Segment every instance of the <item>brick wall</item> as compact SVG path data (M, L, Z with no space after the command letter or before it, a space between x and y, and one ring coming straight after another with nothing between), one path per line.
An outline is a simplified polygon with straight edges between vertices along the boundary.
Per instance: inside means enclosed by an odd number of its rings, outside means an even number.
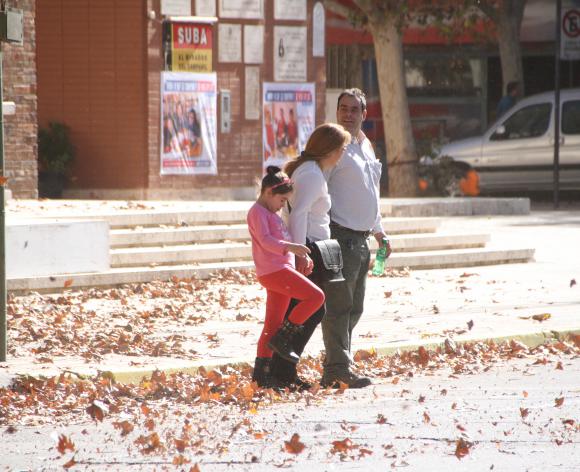
M65 195L77 197L128 198L233 198L237 195L247 196L261 174L262 138L261 120L244 120L244 64L219 64L217 24L213 34L213 70L217 72L218 90L227 89L231 92L232 120L231 133L219 133L220 108L218 99L218 176L160 176L160 76L164 66L162 42L162 19L158 0L36 0L38 47L38 121L42 127L50 120L62 121L70 126L78 154L73 169L75 180ZM265 20L227 19L228 23L265 24L264 62L260 67L260 82L273 82L273 1L265 0ZM317 123L324 119L325 77L325 58L308 58L308 81L316 83ZM308 26L308 54L312 52L312 11L315 1L308 0L308 18L306 23L294 21L276 21L276 25ZM147 17L150 11L157 12L154 19ZM195 12L195 0L192 0L192 12Z
M145 56L147 45L145 41L145 27L146 15L143 0L36 0L38 45L38 75L39 125L45 127L50 120L63 122L70 127L72 140L77 150L72 170L73 179L69 187L88 192L85 196L91 196L92 189L126 189L143 188L146 184L147 164L146 93ZM64 195L71 195L71 188Z
M160 72L163 68L161 41L161 22L150 20L148 28L148 42L150 46L148 51L149 143L149 174L148 181L150 190L157 189L174 197L181 195L186 198L188 194L199 198L205 191L209 196L216 197L211 188L224 189L223 196L229 196L233 194L224 190L253 187L261 175L262 157L262 120L245 120L244 99L244 73L246 64L242 63L226 64L218 62L218 25L214 24L213 39L213 69L217 74L218 90L229 90L231 94L231 131L227 134L220 133L219 118L221 112L218 99L218 163L218 176L159 176L160 164ZM308 41L307 82L316 82L316 116L317 124L324 120L326 70L325 65L325 58L312 58L312 12L315 0L307 0L308 17L306 24L308 28ZM265 24L264 53L264 63L260 65L260 82L274 82L273 59L273 34L274 22L273 1L264 0L265 20L224 19L223 22L242 24ZM156 11L159 17L160 7L159 0L148 0L148 9ZM275 25L303 26L304 22L276 20ZM192 0L192 12L195 12L195 1Z
M20 198L37 198L37 99L35 49L36 49L34 0L13 0L7 3L9 7L24 10L24 46L2 43L3 61L3 87L4 101L13 101L16 105L16 114L4 117L5 174L8 178L7 188L11 190L13 197Z

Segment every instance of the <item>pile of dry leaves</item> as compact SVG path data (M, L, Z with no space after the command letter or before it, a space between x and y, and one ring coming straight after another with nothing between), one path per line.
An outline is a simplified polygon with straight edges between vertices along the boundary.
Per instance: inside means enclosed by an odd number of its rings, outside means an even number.
M252 316L242 313L263 303L262 298L250 295L255 279L252 272L227 271L207 280L175 278L171 281L127 285L120 288L82 290L56 295L33 294L21 297L11 296L8 301L9 354L15 357L33 354L39 362L51 362L52 356L79 355L88 360L97 360L109 353L133 356L163 356L191 359L198 357L195 350L183 346L185 339L180 333L183 326L197 326L210 319L219 319L225 317L250 319Z
M257 440L264 440L268 433L252 419L258 410L274 403L302 401L309 404L325 397L344 393L346 385L339 389L322 389L318 383L308 392L278 392L260 389L251 380L250 367L225 366L208 372L202 369L196 375L155 373L137 385L117 383L111 375L103 374L88 379L68 374L46 379L20 377L8 388L0 388L0 424L7 425L6 433L16 432L19 425L83 423L90 419L112 425L117 432L117 439L111 436L111 441L128 440L128 452L169 457L173 465L188 465L190 471L200 471L199 465L192 462L192 457L199 454L224 454L231 445L232 437L239 433ZM382 378L395 384L442 369L449 370L451 376L474 374L492 368L494 364L516 358L529 358L537 364L555 363L555 369L562 369L562 364L555 360L565 355L572 358L580 356L580 336L568 342L558 342L531 349L515 341L503 344L479 343L446 346L432 351L424 348L391 356L381 356L374 352L359 351L356 356L357 369L378 379ZM342 460L359 460L374 452L347 437L333 442L328 454ZM58 439L57 451L63 456L65 469L81 463L73 439L63 433ZM301 375L315 382L320 376L320 359L307 358L301 364ZM295 433L282 447L291 456L299 454L306 448ZM461 436L453 446L456 456L460 459L469 454L472 443ZM572 418L570 428L580 433L580 427ZM342 429L349 434L356 428L344 424ZM388 421L380 414L376 422L381 425ZM425 411L424 422L431 422ZM253 463L258 458L252 457L246 460ZM385 457L392 457L387 449Z

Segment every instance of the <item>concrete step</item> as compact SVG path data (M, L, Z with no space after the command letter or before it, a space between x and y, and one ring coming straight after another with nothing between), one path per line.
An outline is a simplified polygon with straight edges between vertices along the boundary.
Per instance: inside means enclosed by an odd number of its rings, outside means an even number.
M88 219L99 219L108 221L111 228L128 228L138 226L144 227L166 225L178 226L183 225L237 224L245 222L247 212L253 202L249 201L209 202L153 202L135 203L132 208L114 211L103 206L103 202L92 202L92 207L88 207L83 210L82 205L75 209L73 204L68 204L71 208L52 212L48 209L43 212L36 212L44 217L49 216L63 218L70 217ZM530 204L529 199L523 198L427 198L393 199L383 198L380 203L382 216L388 217L423 217L446 216L487 215L495 214L506 215L529 214ZM91 202L84 202L85 206Z
M145 266L153 264L162 265L181 264L188 263L217 262L233 260L251 259L251 246L248 240L243 242L237 242L181 245L119 248L111 250L111 267L122 267ZM391 237L393 252L409 252L476 247L483 247L489 240L489 236L484 234L420 234L416 235L396 235ZM376 248L376 242L373 238L372 243Z
M150 207L147 202L140 208L115 212L99 211L94 214L93 218L106 219L113 228L141 226L178 225L184 223L191 225L200 225L238 223L245 222L247 211L254 202L248 201L211 202L177 202L167 203L163 206L158 205ZM383 216L398 217L419 217L485 215L499 214L504 215L529 214L530 208L529 198L498 198L488 197L468 198L440 198L381 199L380 205ZM86 212L81 215L86 216Z
M410 234L423 233L435 233L441 224L441 219L432 217L406 218L408 217L386 217L382 219L383 228L388 235Z
M455 249L484 247L490 240L490 235L486 234L436 233L438 234L416 234L411 236L403 235L398 235L390 236L391 245L393 253L442 250ZM370 238L370 244L371 250L376 251L378 244L374 238Z
M213 219L222 222L229 220L242 222L241 216L245 214L254 202L235 200L225 201L211 200L197 201L175 200L154 201L150 200L140 201L104 200L18 200L7 205L7 215L28 217L73 218L81 218L106 219L116 224L126 224L127 226L178 223L186 217L181 215L190 215L196 222L201 214L215 214ZM459 198L439 197L421 198L382 198L380 202L382 214L388 216L414 217L419 216L454 216L504 214L528 214L530 206L529 198L466 197ZM164 223L159 223L155 220L162 214L170 215ZM115 216L119 217L116 221Z
M192 202L186 206L183 201L176 205L168 206L164 208L147 208L124 211L95 211L87 213L73 213L69 214L63 213L58 214L58 218L76 218L106 220L112 228L119 228L144 227L165 225L169 226L194 225L229 224L241 223L246 221L246 216L252 202L245 202L233 201L231 202L209 202L205 205L198 202ZM55 217L54 214L49 213L36 216L40 218Z
M148 267L114 268L104 272L92 273L61 274L52 276L30 277L7 280L7 287L9 291L16 294L30 291L49 292L61 292L68 289L102 287L109 287L132 283L142 283L160 280L169 280L174 277L183 278L189 278L194 277L204 279L209 278L211 274L228 269L241 270L253 269L253 263L248 261L235 262Z
M214 225L186 226L176 227L165 226L157 227L139 227L127 229L111 229L110 234L111 248L130 247L143 247L147 246L172 245L192 243L208 243L224 241L231 241L248 240L250 236L246 224L241 224L223 225L218 224Z
M146 266L154 264L161 265L166 265L190 263L215 262L221 262L245 259L248 260L251 258L251 246L249 241L242 242L198 244L161 247L157 246L147 247L134 247L128 248L112 249L110 254L111 260L111 267L123 267Z
M530 213L530 200L526 198L464 197L434 197L430 198L407 198L381 199L381 211L383 215L412 217L427 216L459 216L482 215L526 215Z
M110 234L111 247L115 248L143 246L161 246L194 243L207 243L223 241L237 241L249 239L249 234L245 223L224 225L225 224L185 226L170 226L122 228L111 229ZM440 224L440 219L436 218L385 218L383 222L386 232L390 235L420 233L434 233Z
M181 278L188 278L192 277L207 278L213 273L226 269L253 269L253 264L249 261L205 263L149 267L117 268L102 273L74 274L8 279L7 283L9 292L18 293L32 290L48 292L61 292L66 289L86 287L99 287L120 285L130 283L137 283L148 282L155 280L169 280L174 277ZM428 269L439 268L466 267L510 263L521 263L533 261L534 249L477 249L465 249L393 254L388 260L387 266L393 268Z
M246 221L247 214L250 204L246 204L247 207L227 209L210 209L188 210L172 211L168 210L160 211L148 211L120 214L112 214L103 216L107 220L112 228L128 228L138 226L155 226L166 225L170 226L195 225L230 224L242 223Z
M460 267L466 267L512 263L516 263L533 262L535 250L530 248L522 249L487 249L489 248L475 249L461 249L445 251L430 251L411 253L392 254L387 261L387 267L396 268L401 268L408 267L412 269L436 269Z

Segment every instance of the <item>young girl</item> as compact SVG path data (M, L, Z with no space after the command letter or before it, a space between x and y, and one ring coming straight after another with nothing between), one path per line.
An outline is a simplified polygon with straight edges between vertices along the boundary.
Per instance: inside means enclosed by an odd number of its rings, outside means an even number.
M290 236L283 221L277 213L286 203L293 190L292 181L278 167L268 166L266 174L262 181L260 194L257 201L248 212L247 221L252 240L252 252L259 283L267 289L266 315L264 326L259 340L253 378L262 387L280 387L270 375L269 366L273 351L285 359L295 364L299 358L292 348L292 339L295 334L299 333L304 322L324 304L324 296L323 291L295 269L294 256L306 258L310 251L305 245L292 243ZM292 297L299 301L285 321L284 316Z
M287 222L292 241L307 245L315 241L329 239L331 235L330 228L330 217L331 201L324 175L336 166L352 136L340 124L326 123L317 127L310 136L300 156L288 162L284 169L293 182L294 191L289 197L289 205L283 209L282 214ZM275 354L272 358L270 369L271 377L280 382L285 382L288 387L303 390L310 388L310 384L298 377L296 365ZM294 353L301 354L316 328L323 318L325 310L324 305L306 321L301 333L294 337L293 342ZM324 267L313 267L314 271L310 274L310 268L305 266L305 259L297 258L295 268L324 290L322 282ZM290 302L289 310L294 306L294 300Z

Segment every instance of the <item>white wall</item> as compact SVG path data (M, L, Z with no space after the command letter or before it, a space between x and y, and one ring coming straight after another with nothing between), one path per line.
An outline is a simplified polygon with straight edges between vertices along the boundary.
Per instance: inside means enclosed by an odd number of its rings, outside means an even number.
M103 220L59 220L55 219L43 220L30 220L8 219L6 229L6 264L7 278L28 277L47 275L105 271L110 268L109 243L109 223Z

